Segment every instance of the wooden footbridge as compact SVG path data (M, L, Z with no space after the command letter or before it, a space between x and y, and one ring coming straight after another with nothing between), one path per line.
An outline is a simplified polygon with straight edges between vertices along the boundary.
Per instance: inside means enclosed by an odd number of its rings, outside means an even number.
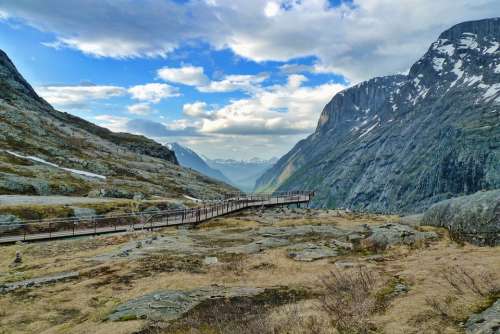
M151 230L164 227L190 224L195 225L215 217L221 216L247 208L277 206L308 204L315 193L308 191L297 191L266 194L239 194L228 196L224 200L200 201L200 206L188 209L176 210L147 211L135 213L115 215L80 217L18 222L14 224L4 225L3 230L0 225L0 244L9 244L17 242L28 242L96 235L141 230Z

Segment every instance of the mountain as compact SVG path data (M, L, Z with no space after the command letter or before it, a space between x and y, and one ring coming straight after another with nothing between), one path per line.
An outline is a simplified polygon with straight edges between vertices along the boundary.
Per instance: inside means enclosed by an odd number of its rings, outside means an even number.
M254 191L256 180L278 160L275 158L268 160L264 160L256 158L253 158L247 161L239 161L232 159L206 159L208 165L220 171L229 178L232 184L244 191L249 192Z
M336 94L323 110L315 132L298 143L257 181L258 191L273 190L313 189L318 191L312 205L324 207L349 207L354 209L387 212L418 212L435 202L459 195L500 188L500 18L461 23L442 33L425 54L411 68L408 75L397 75L369 80Z
M135 195L178 197L186 193L193 196L214 195L233 189L190 170L180 167L174 153L166 147L142 136L133 135L125 133L115 133L69 114L57 111L37 94L20 74L6 54L0 50L0 194L63 195L87 195L131 198Z
M205 160L192 150L178 143L172 143L168 145L171 150L174 151L177 158L181 166L187 167L214 179L230 184L231 182L223 173L216 169L210 167L205 161Z

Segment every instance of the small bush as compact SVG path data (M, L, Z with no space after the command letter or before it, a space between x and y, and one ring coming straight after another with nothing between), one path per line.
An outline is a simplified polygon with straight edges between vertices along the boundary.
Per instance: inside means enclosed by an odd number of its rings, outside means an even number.
M322 280L325 289L325 293L320 299L320 307L330 316L332 323L340 333L369 333L374 327L368 318L377 310L378 306L375 290L376 279L373 273L362 268L356 270L343 272L337 271L333 271Z

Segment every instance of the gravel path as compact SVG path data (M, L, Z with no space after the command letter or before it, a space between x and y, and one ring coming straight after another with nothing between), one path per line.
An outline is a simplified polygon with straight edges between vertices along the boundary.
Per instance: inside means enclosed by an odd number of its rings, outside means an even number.
M38 196L16 195L0 195L0 206L21 205L54 205L77 204L100 203L104 202L117 201L124 201L124 199L106 198L73 197L65 196Z

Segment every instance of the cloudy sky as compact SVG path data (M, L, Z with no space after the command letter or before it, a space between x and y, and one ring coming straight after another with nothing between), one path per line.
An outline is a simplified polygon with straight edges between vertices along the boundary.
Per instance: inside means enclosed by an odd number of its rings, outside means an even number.
M169 0L0 0L0 48L7 52L22 73L35 87L38 93L58 109L71 113L113 130L140 133L163 143L177 140L211 158L249 159L253 157L268 158L286 153L297 141L313 132L322 107L339 91L353 84L374 76L405 72L443 30L461 21L500 16L500 0Z

